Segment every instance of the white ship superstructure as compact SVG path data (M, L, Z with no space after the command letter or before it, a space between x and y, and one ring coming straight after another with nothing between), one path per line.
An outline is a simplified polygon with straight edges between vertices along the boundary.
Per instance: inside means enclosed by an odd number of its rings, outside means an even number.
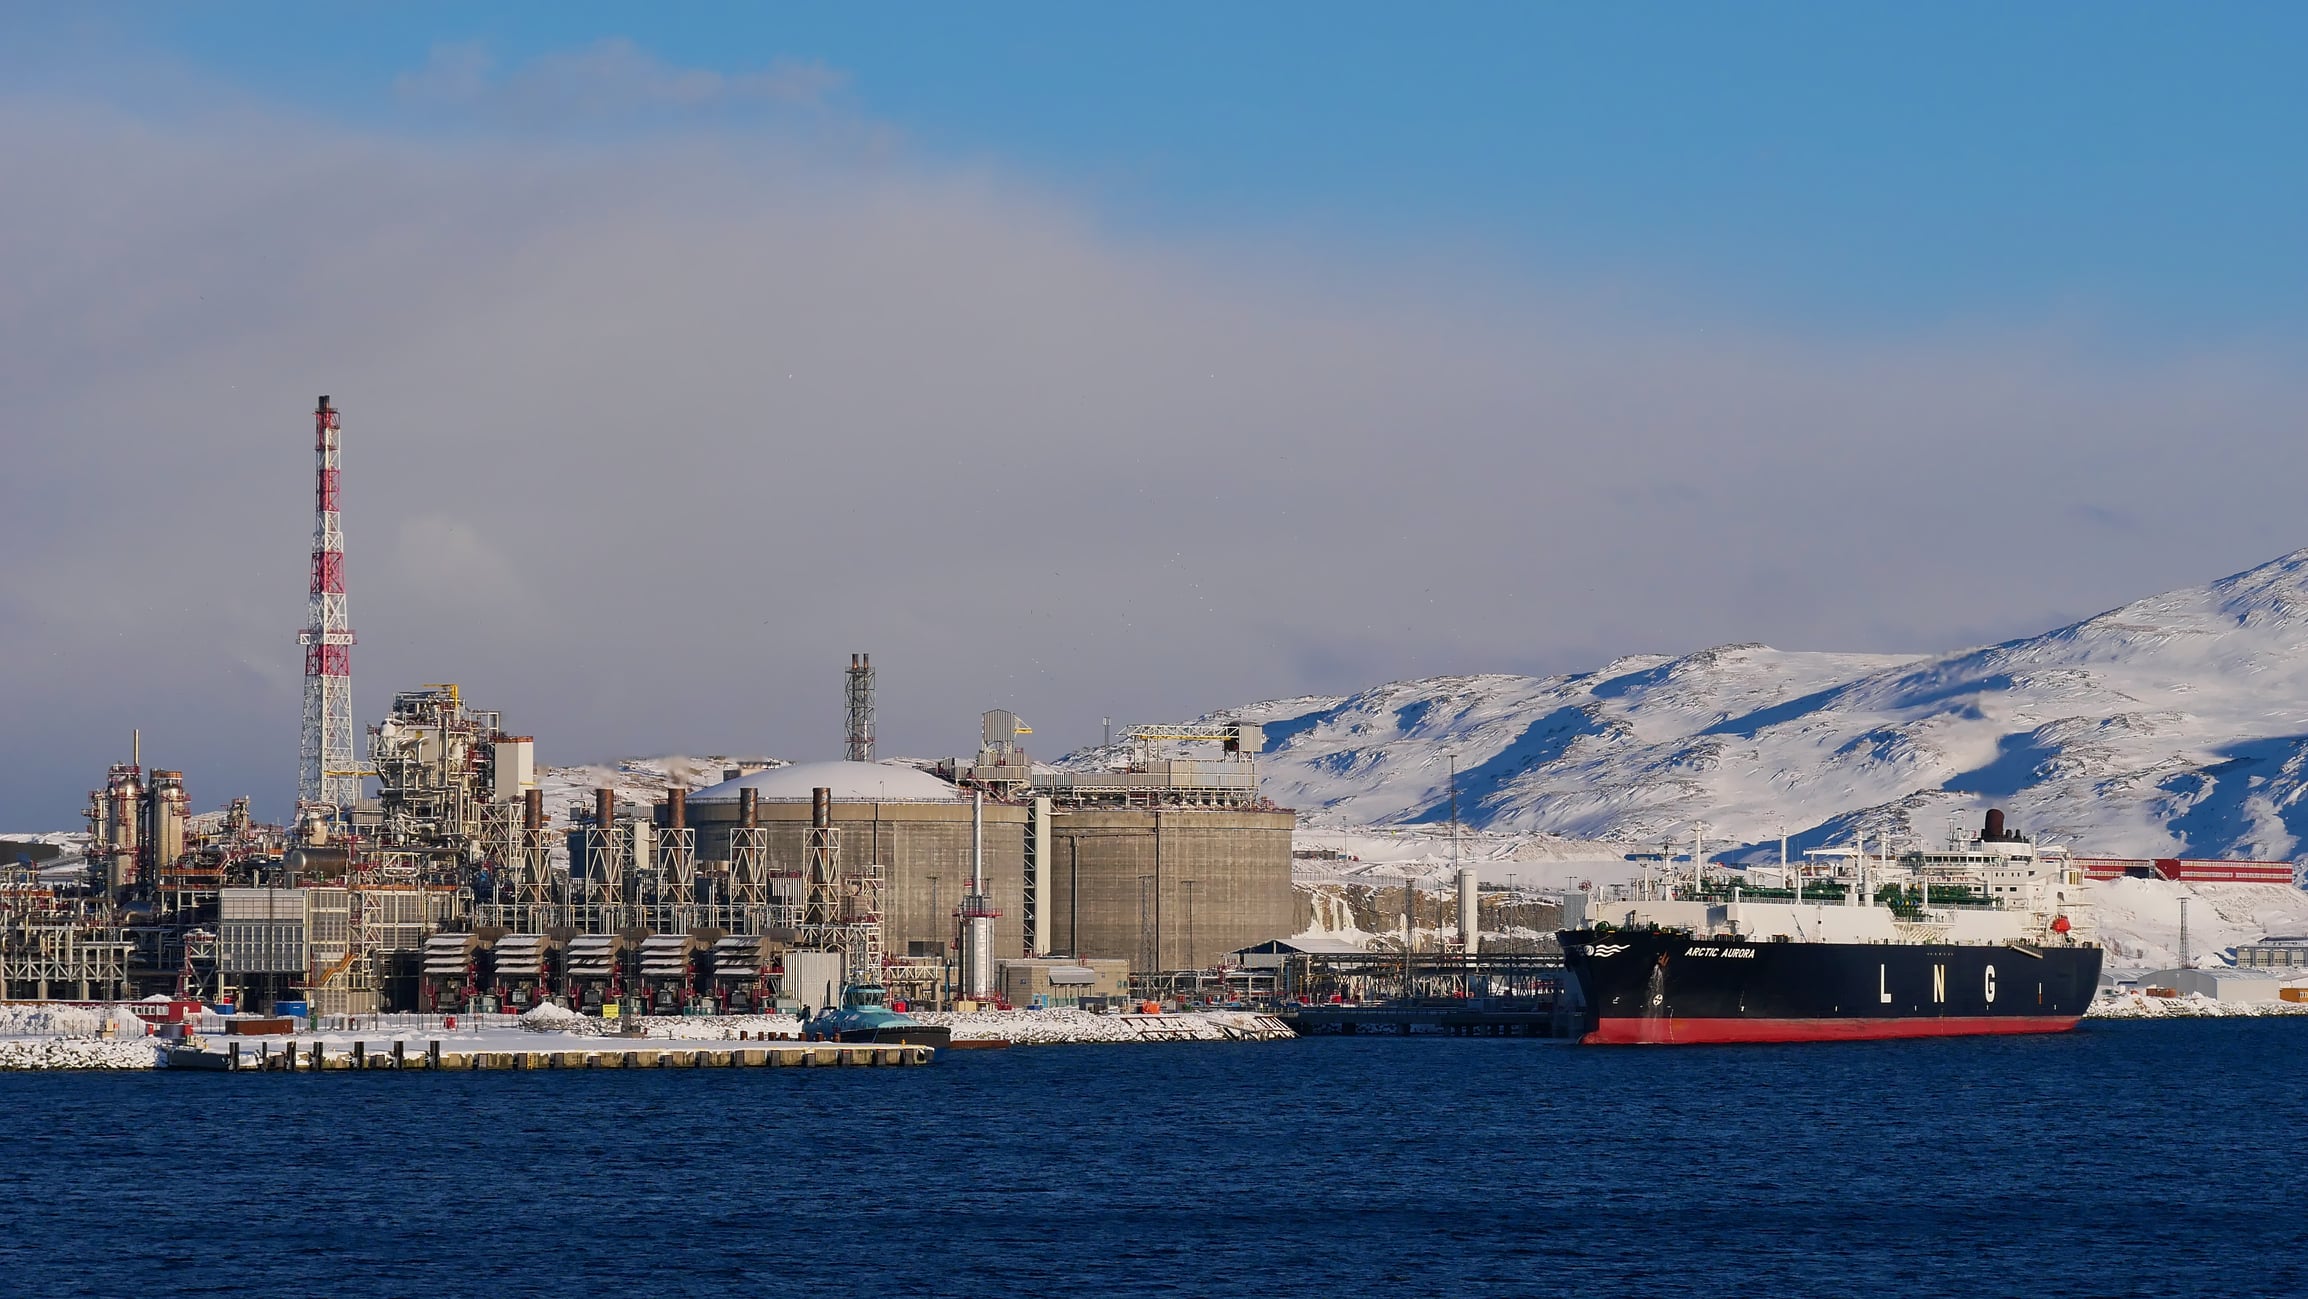
M1808 851L1799 861L1740 872L1698 864L1688 873L1674 872L1571 901L1566 927L1600 922L1622 928L1653 925L1717 937L1796 942L2069 945L2090 942L2095 937L2088 878L2064 845L2041 845L2004 828L2002 814L1991 811L1980 834L1936 850L1914 849L1892 855L1870 853L1865 844Z

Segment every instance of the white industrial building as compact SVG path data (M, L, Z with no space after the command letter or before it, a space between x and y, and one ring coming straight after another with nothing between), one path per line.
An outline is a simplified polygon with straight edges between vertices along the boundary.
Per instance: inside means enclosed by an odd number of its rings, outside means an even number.
M2153 971L2141 977L2140 986L2150 988L2168 988L2182 995L2198 995L2224 1002L2273 1001L2283 999L2283 988L2308 989L2308 970L2283 971L2263 969L2174 969Z

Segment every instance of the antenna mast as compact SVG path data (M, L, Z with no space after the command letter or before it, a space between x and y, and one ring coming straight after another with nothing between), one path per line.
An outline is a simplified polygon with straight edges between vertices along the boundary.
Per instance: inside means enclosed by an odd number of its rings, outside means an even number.
M311 556L307 625L298 640L305 648L304 687L298 796L300 819L315 814L330 818L359 799L361 773L355 761L350 683L350 648L355 642L347 609L339 494L341 483L341 438L339 413L322 394L314 411L316 458L315 526Z

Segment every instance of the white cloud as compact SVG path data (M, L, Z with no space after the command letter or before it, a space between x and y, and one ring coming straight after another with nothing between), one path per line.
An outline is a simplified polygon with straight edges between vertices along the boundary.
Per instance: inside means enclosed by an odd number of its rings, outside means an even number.
M607 38L580 49L550 52L503 70L482 42L442 43L432 48L424 65L395 79L395 90L409 100L438 105L497 108L540 117L558 117L570 114L609 116L656 109L695 110L752 106L823 109L848 85L847 74L820 61L780 57L759 68L733 73L671 64L624 38Z
M1051 748L1094 736L1099 716L1151 721L1242 700L1445 670L1575 668L1614 654L1754 638L1793 648L1926 649L2023 630L2234 569L2298 545L2289 486L2308 468L2300 369L2282 351L2140 360L2025 331L1881 342L1627 316L1556 285L1508 294L1515 270L1480 258L1398 274L1370 252L1163 244L1111 235L1074 203L1008 176L943 172L915 161L836 162L739 136L666 134L569 151L474 138L455 146L280 121L70 116L21 103L0 108L0 170L13 177L12 238L0 247L0 500L23 543L0 551L0 658L12 675L0 822L64 822L110 750L89 737L137 725L214 792L284 797L294 757L294 632L303 612L311 398L326 390L344 410L356 684L364 712L416 681L457 680L559 759L683 748L822 756L838 741L845 654L875 653L889 747L923 754L966 748L981 708L1017 706ZM603 100L663 104L750 93L609 53ZM504 96L523 80L468 54L435 59L442 83ZM2077 526L2091 507L2122 511L2138 529ZM448 609L437 591L479 575L479 599Z

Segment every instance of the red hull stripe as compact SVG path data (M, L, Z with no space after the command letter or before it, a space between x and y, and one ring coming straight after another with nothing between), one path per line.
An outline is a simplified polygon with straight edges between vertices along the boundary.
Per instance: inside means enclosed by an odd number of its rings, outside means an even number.
M2078 1016L1981 1016L1961 1017L1790 1019L1748 1018L1606 1018L1580 1040L1590 1044L1683 1044L1874 1040L1904 1038L2064 1032L2074 1028Z

